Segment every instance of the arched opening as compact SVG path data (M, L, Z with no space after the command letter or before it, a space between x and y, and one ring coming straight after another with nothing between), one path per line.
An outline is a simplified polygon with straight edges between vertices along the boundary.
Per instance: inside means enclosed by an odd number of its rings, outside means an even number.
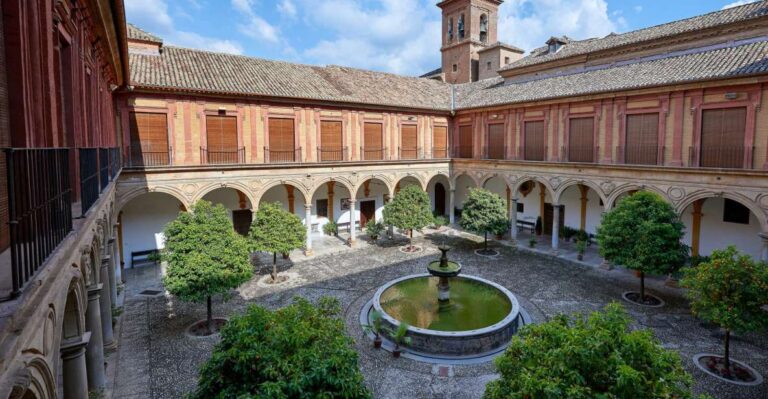
M374 178L365 181L359 188L355 196L357 200L355 215L351 215L349 211L349 206L345 206L342 199L342 212L346 212L347 217L345 221L348 227L350 220L355 220L356 226L362 228L369 223L383 220L383 207L388 200L390 195L388 186L384 181ZM409 184L407 178L400 181L403 184ZM418 180L414 179L417 185ZM340 228L342 226L340 221Z
M734 245L742 252L751 256L755 259L760 259L762 255L763 244L759 235L762 231L759 219L750 209L741 202L731 199L719 197L712 197L695 200L685 208L681 215L681 219L687 228L683 243L690 246L692 255L708 256L714 249L722 249L730 245Z
M62 341L65 341L79 338L82 334L81 317L76 285L73 284L70 288L67 296L64 313L62 328Z
M304 196L301 190L294 186L289 184L279 184L268 189L261 197L258 201L260 204L267 203L280 203L285 210L298 216L304 220L304 205L305 201Z
M477 185L473 179L466 174L462 174L456 178L455 183L455 212L456 218L460 218L463 207L464 202L467 200L470 190L477 187Z
M552 232L554 211L552 194L544 184L535 180L527 180L518 186L516 195L517 201L517 220L518 226L522 231L540 235L550 235ZM536 226L538 218L541 218L541 229L537 231ZM561 216L560 220L562 225L563 218Z
M312 197L312 234L323 234L323 227L328 223L332 221L336 223L349 223L349 200L351 197L349 189L343 184L333 181L329 181L317 187ZM347 209L341 209L344 204Z
M172 195L158 192L149 192L134 198L123 207L120 218L122 234L122 258L126 265L133 267L155 263L150 255L165 247L163 231L166 225L177 217L179 212L186 211L182 202Z
M227 187L214 189L206 194L201 198L214 204L222 204L229 212L235 231L244 236L248 235L253 216L252 205L247 195L239 190Z
M510 214L511 198L511 190L508 185L506 181L500 176L494 176L484 181L483 188L495 194L504 199L506 204L507 214Z
M481 42L486 43L487 43L488 39L489 24L488 23L488 17L485 13L480 16L479 31L479 37Z
M421 182L416 178L412 176L406 176L398 181L396 184L394 189L394 193L396 194L402 189L406 187L411 185L416 186L420 188L422 187Z
M600 225L602 214L604 210L604 202L598 193L592 188L587 185L581 184L573 184L565 189L561 194L559 201L563 208L564 226L568 228L572 231L580 231L582 230L591 235L596 234L597 227Z
M449 201L448 192L450 185L448 178L444 175L440 174L431 178L427 185L427 191L430 197L433 211L434 214L440 216L447 216L449 211Z

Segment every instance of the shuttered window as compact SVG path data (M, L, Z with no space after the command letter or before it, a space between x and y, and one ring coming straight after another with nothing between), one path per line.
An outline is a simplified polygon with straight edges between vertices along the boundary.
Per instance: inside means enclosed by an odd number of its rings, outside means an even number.
M363 160L384 160L383 139L383 126L379 123L365 123L364 128L364 143Z
M292 162L296 161L294 119L269 118L269 161L274 163L287 162Z
M493 124L488 126L488 144L487 153L489 159L505 159L505 149L504 124Z
M239 152L237 136L237 118L233 116L220 116L210 115L206 117L206 130L207 146L205 149L205 153L208 163L237 163L239 160Z
M744 164L744 143L746 123L746 107L704 110L702 116L702 126L700 156L700 166L705 167L734 168L742 168Z
M131 161L133 165L140 166L147 166L168 165L170 162L168 138L167 115L160 113L152 113L130 112L129 123L131 146Z
M594 162L595 147L594 144L594 117L586 118L572 118L569 122L569 140L568 161L573 162Z
M659 125L659 113L628 115L626 119L626 136L624 152L625 163L629 164L648 165L656 165L658 162L658 157L659 149L658 145Z
M448 140L447 127L441 126L435 126L433 132L433 143L432 158L448 158Z
M544 121L531 121L524 123L524 152L523 156L525 160L536 161L545 161L545 136Z
M320 142L321 146L320 151L320 161L342 161L344 158L342 131L342 122L334 121L321 121L321 133Z
M418 149L417 140L418 134L416 125L403 125L401 128L401 142L400 155L401 159L414 159L418 158Z
M473 158L473 139L472 135L473 131L472 126L468 125L464 126L460 126L459 131L459 158Z

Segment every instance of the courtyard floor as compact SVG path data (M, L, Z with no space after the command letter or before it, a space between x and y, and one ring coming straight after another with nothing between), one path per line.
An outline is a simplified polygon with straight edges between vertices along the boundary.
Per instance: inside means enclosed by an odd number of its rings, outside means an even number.
M492 364L440 366L403 358L394 360L388 352L374 350L362 330L358 320L361 309L379 287L388 281L405 275L425 272L426 262L440 256L436 244L448 243L454 247L448 257L463 264L463 273L479 276L500 283L514 293L535 322L545 321L558 313L588 312L620 299L622 292L637 289L638 281L631 272L619 269L608 271L595 266L600 262L593 256L587 256L584 263L571 262L567 247L558 259L548 255L545 247L532 250L493 243L500 254L496 259L482 258L472 252L481 245L478 238L447 229L443 233L429 232L415 241L426 249L420 254L405 254L398 251L405 239L384 239L375 244L363 243L353 250L343 248L328 240L324 253L309 258L296 254L289 261L280 260L280 270L293 278L284 285L273 287L259 283L269 272L269 266L261 267L261 274L245 285L228 302L214 301L215 316L233 316L252 303L274 308L288 305L294 296L316 299L322 296L332 296L341 300L349 333L355 340L366 382L376 398L481 398L486 383L497 377ZM141 295L147 288L162 291L159 266L126 270L125 309L120 324L116 371L110 389L113 398L180 398L195 388L198 368L209 356L218 338L191 338L184 331L191 323L205 317L205 306L182 303L167 295ZM722 336L718 329L692 317L681 290L664 286L664 278L648 280L649 290L667 301L663 308L646 308L623 303L636 322L635 327L651 329L664 346L680 353L687 369L694 377L696 392L706 392L716 398L768 398L768 386L741 387L724 383L706 375L695 368L691 359L694 354L705 352L720 353ZM764 376L768 375L768 335L749 335L732 338L732 356L749 364ZM259 260L272 261L265 256Z

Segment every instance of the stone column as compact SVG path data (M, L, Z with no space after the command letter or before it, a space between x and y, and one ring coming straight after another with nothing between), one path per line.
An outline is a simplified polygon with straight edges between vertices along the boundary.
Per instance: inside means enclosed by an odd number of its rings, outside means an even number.
M350 207L350 236L349 243L350 247L354 247L356 242L356 224L357 220L356 209L356 199L352 197L349 201Z
M551 241L552 246L551 250L554 255L557 255L559 247L559 235L560 213L560 208L562 205L553 205L553 215L552 238L552 243Z
M99 301L100 305L100 314L102 331L103 345L108 348L113 348L115 344L113 333L112 320L112 305L110 285L108 284L102 284L102 288ZM111 255L105 255L102 259L100 271L100 281L109 281L109 268L112 263L111 260Z
M387 234L389 239L393 239L394 237L394 226L391 225L387 227ZM387 194L384 198L384 200L385 204L386 204L392 201L393 198L389 195Z
M516 244L517 240L518 231L517 226L517 211L518 199L516 198L511 199L510 216L510 241L514 244Z
M91 332L87 332L82 336L63 341L60 348L62 363L62 377L63 399L79 399L88 398L88 378L85 355L86 350L85 348L89 343L91 336Z
M117 288L116 284L117 280L116 269L116 261L117 259L115 254L116 240L114 236L108 240L108 253L109 259L108 274L108 278L110 293L111 302L113 305L117 303Z
M311 204L305 204L306 239L305 252L305 256L313 256L312 239L312 235Z
M452 226L455 222L455 211L454 213L455 205L454 203L455 199L455 189L450 189L449 200L449 222Z
M99 391L104 389L106 384L103 349L103 341L100 302L100 294L102 290L102 284L98 284L88 288L88 304L86 314L86 329L90 332L91 336L86 348L87 378L89 391Z
M762 243L761 260L765 262L768 262L768 232L763 232L765 233L760 233L759 236L761 239Z

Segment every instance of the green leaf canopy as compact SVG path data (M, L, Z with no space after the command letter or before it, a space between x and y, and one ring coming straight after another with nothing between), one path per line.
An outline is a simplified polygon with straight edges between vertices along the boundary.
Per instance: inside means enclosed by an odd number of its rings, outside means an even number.
M408 185L397 193L392 201L385 205L383 212L384 224L394 226L399 229L404 230L420 230L429 225L435 220L431 212L431 203L428 194L419 187L414 185Z
M162 257L168 266L163 282L167 290L184 301L203 302L210 296L225 293L249 280L253 274L246 241L235 232L227 210L221 205L213 206L210 202L200 201L193 208L191 213L183 212L165 227L165 247Z
M304 247L306 236L306 228L299 217L283 209L281 203L263 203L256 214L249 233L249 239L252 250L274 253L288 253L293 250Z
M466 230L479 234L502 232L507 230L501 230L500 226L508 224L508 218L506 205L503 199L496 194L486 190L477 188L469 191L468 199L464 203L461 215L460 226Z

